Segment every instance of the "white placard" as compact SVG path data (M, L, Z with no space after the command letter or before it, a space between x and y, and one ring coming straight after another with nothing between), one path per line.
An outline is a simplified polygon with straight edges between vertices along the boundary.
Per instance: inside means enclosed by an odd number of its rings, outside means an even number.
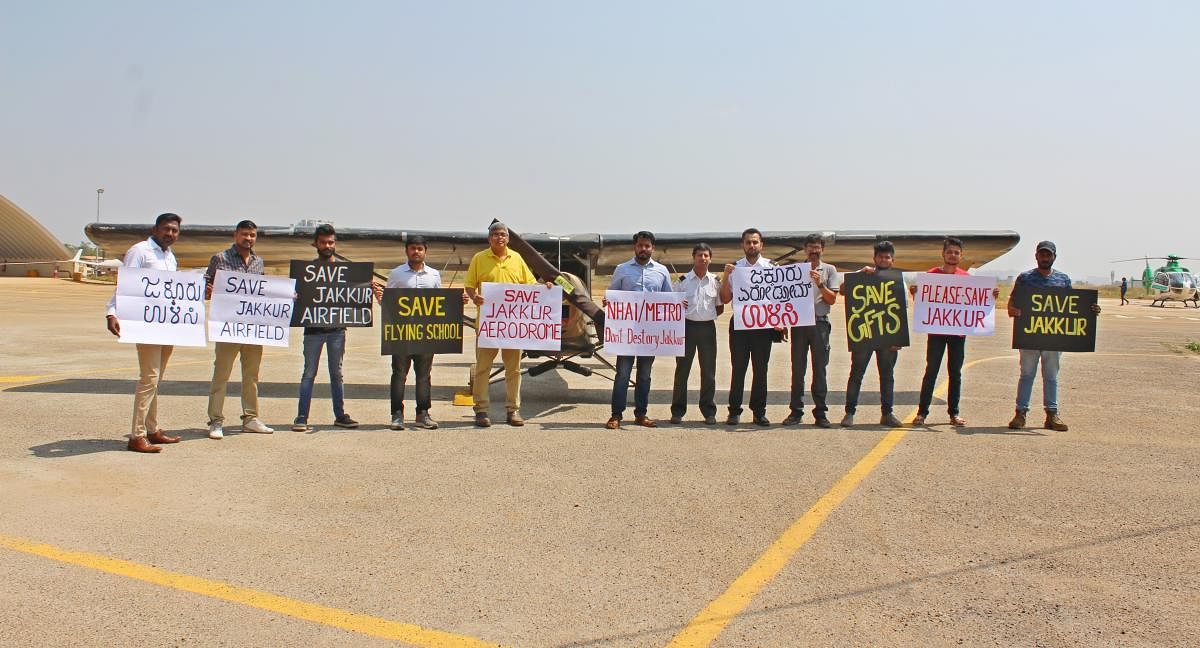
M208 324L208 337L210 341L285 347L289 345L290 322L294 308L295 280L289 277L275 277L218 270L214 279L214 286Z
M995 277L930 273L923 273L917 276L912 323L914 332L954 335L993 335L995 326Z
M797 263L781 266L737 266L727 279L731 282L734 330L763 329L780 327L811 326L815 324L814 286L810 273L811 263Z
M142 268L121 267L118 272L116 296L116 313L120 328L119 342L202 347L206 345L204 330L205 312L204 295L206 282L203 274Z
M479 308L477 327L478 346L488 348L503 348L557 351L561 349L562 326L562 288L556 285L549 289L541 284L509 284L484 282L480 288L484 302Z
M676 292L651 292L606 290L605 295L606 302L603 346L606 351L617 355L640 356L683 356L685 352L684 293Z

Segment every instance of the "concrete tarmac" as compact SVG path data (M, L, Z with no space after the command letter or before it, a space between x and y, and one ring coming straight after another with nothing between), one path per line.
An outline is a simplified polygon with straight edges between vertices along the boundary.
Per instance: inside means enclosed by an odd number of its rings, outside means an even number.
M928 427L896 431L877 426L877 376L869 370L855 429L778 425L787 412L791 368L786 345L775 345L770 371L770 428L704 426L694 407L681 427L667 424L674 360L655 363L650 414L661 426L605 431L612 382L555 370L523 381L525 427L473 428L470 408L450 405L453 392L465 384L472 356L439 356L434 365L435 431L387 430L389 363L379 355L377 329L351 329L344 369L348 412L364 424L357 431L333 428L325 374L319 376L308 433L290 432L301 365L299 334L288 349L265 350L260 409L275 435L239 434L236 381L226 402L227 438L214 442L204 433L213 348L176 348L161 389L160 424L185 440L153 456L124 451L137 372L135 351L105 332L103 313L112 288L46 279L0 279L3 326L0 413L0 645L97 646L386 645L397 639L416 645L613 646L678 646L925 645L1194 645L1200 633L1200 356L1184 347L1200 337L1200 309L1102 303L1097 353L1066 355L1060 379L1061 412L1069 432L1041 430L1039 379L1027 430L1009 431L1018 376L1009 320L1000 313L995 337L969 339L961 410L970 426L950 428L940 391ZM924 335L914 334L896 369L897 415L914 414L924 365ZM830 367L831 419L840 420L848 366L842 310L836 307ZM729 374L725 316L719 324L718 403L723 421ZM734 613L696 621L703 609L729 590ZM503 387L494 385L493 419L503 419ZM843 497L833 509L805 514L832 495ZM778 568L745 573L761 557ZM891 449L859 464L882 440Z

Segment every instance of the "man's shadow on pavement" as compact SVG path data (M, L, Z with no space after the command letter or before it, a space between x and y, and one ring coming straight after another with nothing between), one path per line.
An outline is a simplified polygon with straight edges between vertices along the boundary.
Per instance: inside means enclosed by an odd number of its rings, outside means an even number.
M60 440L33 446L28 449L35 456L41 458L61 458L113 451L127 452L126 440L119 437L100 439L72 439ZM201 440L208 441L206 430L193 428L181 430L170 430L170 434L182 436L181 443ZM226 432L226 436L241 434L238 432Z

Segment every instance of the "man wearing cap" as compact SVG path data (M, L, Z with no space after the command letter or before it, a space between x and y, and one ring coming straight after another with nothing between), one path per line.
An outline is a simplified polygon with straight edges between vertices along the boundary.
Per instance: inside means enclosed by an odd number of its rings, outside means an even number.
M1009 429L1020 429L1026 426L1026 416L1030 406L1033 386L1040 362L1041 367L1043 390L1043 402L1046 415L1044 428L1058 431L1067 431L1068 427L1058 415L1058 381L1062 352L1030 349L1020 349L1020 376L1018 384L1015 415L1008 425ZM1042 241L1037 244L1035 256L1037 267L1019 274L1014 282L1013 293L1022 288L1070 288L1072 284L1068 275L1053 268L1057 252L1055 244L1049 241ZM1010 318L1020 317L1021 311L1012 304L1011 295L1007 310ZM1102 309L1095 303L1092 311L1098 314Z

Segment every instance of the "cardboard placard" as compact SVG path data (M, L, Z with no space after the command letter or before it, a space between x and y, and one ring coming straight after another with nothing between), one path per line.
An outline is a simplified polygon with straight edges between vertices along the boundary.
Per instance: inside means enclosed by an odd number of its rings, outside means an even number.
M561 347L563 306L562 301L562 288L556 285L548 289L543 284L512 284L483 282L480 291L485 302L480 306L477 327L478 346L486 348L504 348L558 351Z
M811 265L807 263L796 263L787 265L766 267L754 266L740 266L735 268L728 278L733 295L733 321L735 330L764 329L799 326L810 326L815 324L814 286L810 273Z
M1098 292L1094 290L1067 288L1033 288L1018 286L1014 290L1010 298L1012 304L1022 312L1014 321L1012 348L1054 351L1083 352L1095 352L1097 315L1092 310L1098 299Z
M296 280L297 299L290 326L337 328L342 327L369 327L373 325L373 295L371 283L373 275L373 262L326 263L322 262L291 260L289 276Z
M607 303L605 310L603 344L606 351L617 355L640 356L683 356L685 352L684 293L672 292L655 292L606 290L605 295Z
M846 330L849 349L878 349L909 346L909 339L905 283L901 271L889 269L870 273L862 272L846 273L843 277L842 291L845 297Z
M462 289L422 288L386 288L383 293L381 305L381 355L407 355L453 353L461 353L463 340L463 310Z
M119 271L116 292L116 313L120 328L119 342L185 346L206 346L204 325L205 317L204 297L206 281L202 273L170 271L142 268L121 267Z
M913 330L917 332L950 335L992 335L995 328L995 305L994 291L996 283L995 277L944 274L940 273L921 273L916 280L917 290L914 299Z
M242 273L223 270L218 270L215 275L208 328L209 341L285 347L289 346L291 317L294 309L295 279Z

